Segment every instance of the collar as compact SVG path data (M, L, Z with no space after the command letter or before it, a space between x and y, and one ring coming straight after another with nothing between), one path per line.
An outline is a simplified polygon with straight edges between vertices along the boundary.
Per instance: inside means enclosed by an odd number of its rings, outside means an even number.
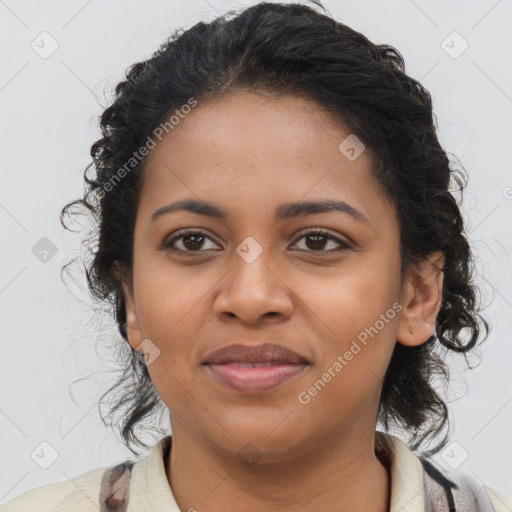
M423 470L420 460L408 447L403 441L393 435L376 431L375 436L375 448L380 458L386 461L391 475L391 489L390 512L424 512L424 497ZM160 439L151 452L149 456L134 465L130 493L134 497L130 500L129 511L143 510L147 508L153 512L180 512L168 482L165 465L165 461L171 448L173 436L169 435ZM143 497L144 503L137 503L137 496Z
M391 489L390 512L424 512L424 492L423 469L421 462L417 456L411 451L405 443L398 438L390 434L376 431L375 436L375 440L376 452L384 459L388 462L388 470L391 476Z

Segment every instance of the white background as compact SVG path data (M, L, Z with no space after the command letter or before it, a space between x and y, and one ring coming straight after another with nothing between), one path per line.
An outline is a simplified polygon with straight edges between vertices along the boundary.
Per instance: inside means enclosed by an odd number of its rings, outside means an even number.
M61 206L82 194L82 170L90 163L89 148L99 136L97 117L110 100L112 90L130 64L148 58L174 29L212 18L229 9L247 6L252 2L232 2L216 0L84 1L0 1L0 137L2 150L0 196L0 313L2 338L0 364L1 386L0 419L0 504L38 486L71 478L98 467L120 462L132 454L102 426L95 404L111 380L105 347L115 329L110 325L100 336L101 320L93 315L80 275L77 284L64 285L59 274L61 264L78 254L79 238L63 230L58 219ZM482 362L477 369L461 373L462 364L455 365L450 410L454 421L453 443L444 454L445 460L465 460L460 467L507 496L512 496L512 270L509 254L512 247L512 177L510 155L512 104L512 0L452 0L324 1L332 16L361 32L375 42L394 45L404 56L408 73L419 80L432 92L442 145L461 159L471 177L464 204L469 234L476 252L479 277L492 331L481 350ZM39 468L30 455L45 440L58 452L58 459L47 469ZM30 46L43 30L48 32L60 45L52 55L44 60ZM47 263L40 262L31 249L42 237L48 237L59 250ZM450 44L452 54L462 48L463 41L451 32L457 31L470 47L455 59L442 48Z

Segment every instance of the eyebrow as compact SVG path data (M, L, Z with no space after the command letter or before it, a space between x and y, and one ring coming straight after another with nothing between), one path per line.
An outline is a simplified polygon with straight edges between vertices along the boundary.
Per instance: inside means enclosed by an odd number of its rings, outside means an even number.
M274 218L277 221L313 214L325 213L335 211L347 214L356 220L366 223L370 225L368 218L361 212L344 201L327 199L329 200L323 200L305 201L285 203L276 208ZM178 211L186 211L214 218L225 219L229 218L229 212L223 208L211 202L192 199L185 199L164 206L159 208L151 215L151 222L164 215Z

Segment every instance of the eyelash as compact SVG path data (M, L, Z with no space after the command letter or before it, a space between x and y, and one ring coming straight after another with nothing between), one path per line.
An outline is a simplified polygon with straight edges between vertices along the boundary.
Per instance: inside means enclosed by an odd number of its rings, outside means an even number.
M321 235L326 237L328 241L333 241L339 244L341 247L329 250L320 250L316 251L314 250L298 249L301 251L315 253L326 253L328 254L337 253L351 248L348 243L334 236L327 231L320 228L305 232L300 235L292 245L296 245L299 240L308 236L315 235ZM214 241L205 233L196 229L186 229L170 240L166 240L161 244L160 249L172 252L178 252L184 254L196 255L205 252L209 252L213 250L206 250L188 251L174 248L173 245L176 241L181 239L189 235L202 235L212 241Z

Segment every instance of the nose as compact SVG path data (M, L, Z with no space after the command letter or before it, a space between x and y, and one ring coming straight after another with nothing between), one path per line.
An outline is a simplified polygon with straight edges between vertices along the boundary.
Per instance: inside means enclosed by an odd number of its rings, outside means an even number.
M264 250L252 263L235 254L233 267L220 282L221 287L214 301L214 312L222 321L237 318L245 324L256 325L269 318L274 322L280 322L290 317L293 310L292 291L280 274L278 265L271 263Z

